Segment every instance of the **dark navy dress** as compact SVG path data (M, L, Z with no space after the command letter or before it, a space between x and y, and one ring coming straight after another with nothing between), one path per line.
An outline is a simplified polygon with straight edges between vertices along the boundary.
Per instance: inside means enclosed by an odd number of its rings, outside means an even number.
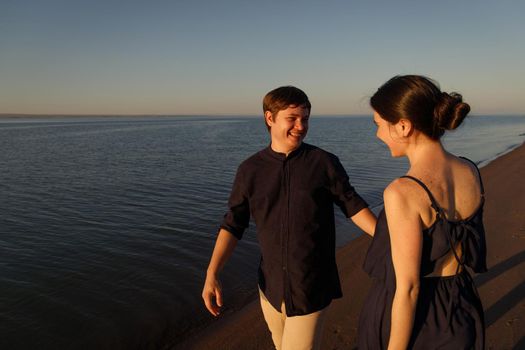
M474 214L465 220L457 221L447 220L442 210L427 187L417 179L405 176L419 183L427 193L437 214L436 220L432 226L423 231L423 249L422 254L420 288L413 329L408 349L484 349L484 318L482 305L471 276L465 267L467 266L477 273L486 271L486 248L485 235L482 219L484 199L483 185L481 185L481 204ZM396 283L391 254L390 239L386 217L384 209L379 215L374 237L365 260L364 269L373 279L373 283L360 315L358 337L358 349L387 349L389 339L391 312ZM444 277L430 277L437 263L449 255L452 247L460 243L463 252L460 259L452 249L459 264L456 275Z

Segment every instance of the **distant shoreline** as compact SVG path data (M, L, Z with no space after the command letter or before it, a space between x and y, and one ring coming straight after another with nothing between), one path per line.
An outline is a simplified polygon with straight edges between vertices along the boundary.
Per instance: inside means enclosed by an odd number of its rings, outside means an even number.
M0 113L0 118L57 118L70 117L74 118L78 117L83 118L104 118L108 117L121 118L131 118L138 117L142 118L147 117L151 117L155 118L160 117L164 117L168 118L175 117L238 117L242 118L247 117L249 118L254 117L260 117L260 115L238 115L218 114L214 115L210 114L20 114Z
M198 117L221 118L260 118L262 114L34 114L12 113L0 113L0 118L14 119L21 118L33 118L37 119L42 118L62 118L66 117L75 118L148 118L185 118ZM312 116L327 117L340 117L345 118L366 117L370 117L372 113L368 114L333 114L313 113ZM469 116L469 118L476 117L521 117L525 118L525 114L477 114Z

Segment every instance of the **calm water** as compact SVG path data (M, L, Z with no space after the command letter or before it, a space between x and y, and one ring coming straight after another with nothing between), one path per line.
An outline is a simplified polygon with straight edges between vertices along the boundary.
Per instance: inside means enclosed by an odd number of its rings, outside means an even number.
M268 136L261 118L193 117L117 118L56 117L52 118L0 118L0 349L146 349L166 348L213 321L201 304L200 293L218 225L226 208L226 203L237 165L250 155L268 144ZM338 155L349 173L352 183L372 206L381 205L381 192L390 179L402 174L407 168L407 161L391 159L385 146L375 139L371 117L312 117L308 141ZM483 163L521 143L525 138L525 117L473 117L443 141L450 151ZM253 298L256 286L256 269L259 257L253 229L251 227L222 274L227 313L236 310ZM354 228L338 214L338 245L355 238Z

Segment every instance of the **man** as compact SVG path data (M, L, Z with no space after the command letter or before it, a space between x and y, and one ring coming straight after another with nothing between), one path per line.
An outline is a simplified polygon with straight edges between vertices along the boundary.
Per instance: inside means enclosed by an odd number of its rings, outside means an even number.
M338 205L346 216L351 218L364 231L373 234L376 219L365 202L354 190L343 167L337 157L321 149L302 142L307 133L311 106L307 96L302 90L291 86L283 86L269 92L263 100L264 119L271 137L271 145L246 160L239 166L228 203L229 209L222 222L208 269L202 296L210 313L217 316L223 304L221 288L218 275L247 227L251 216L255 222L262 256L259 269L259 286L262 310L277 349L318 349L327 308L332 299L341 297L342 293L335 258L335 239L334 204Z

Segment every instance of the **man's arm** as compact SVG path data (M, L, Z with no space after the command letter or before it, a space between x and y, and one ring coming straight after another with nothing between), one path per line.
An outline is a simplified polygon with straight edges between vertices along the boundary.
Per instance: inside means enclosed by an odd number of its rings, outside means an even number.
M371 236L375 235L374 234L377 219L376 217L369 208L364 208L357 213L351 217L352 221L362 230Z
M351 184L350 184L348 175L337 157L333 155L333 164L334 168L330 171L331 191L334 197L334 201L342 210L346 217L350 217L355 224L362 230L373 237L377 220L375 215L368 209L367 204L359 195ZM355 213L351 217L351 213ZM356 210L359 210L356 214Z
M222 291L218 275L236 247L238 240L233 234L224 229L220 229L212 255L207 271L206 279L202 293L202 297L207 308L211 314L215 316L219 315L223 303L222 298Z

